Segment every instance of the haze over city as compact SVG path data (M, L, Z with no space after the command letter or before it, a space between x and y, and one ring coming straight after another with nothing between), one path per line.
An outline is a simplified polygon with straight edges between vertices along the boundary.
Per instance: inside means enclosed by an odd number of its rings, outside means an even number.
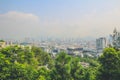
M67 38L71 37L76 38L96 38L102 36L107 36L112 33L114 28L116 27L118 31L119 29L120 31L120 1L118 0L19 0L21 1L13 0L0 0L0 38L23 39L22 38L28 37L37 38L39 39L42 35L42 37L58 37L62 38L67 37Z
M0 0L0 80L120 80L120 0Z

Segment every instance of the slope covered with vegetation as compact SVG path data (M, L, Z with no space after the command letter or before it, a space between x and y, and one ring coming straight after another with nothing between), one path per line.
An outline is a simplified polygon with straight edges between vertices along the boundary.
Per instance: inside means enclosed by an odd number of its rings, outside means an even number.
M45 52L39 48L37 47L33 47L30 49L27 47L23 48L18 46L8 46L10 47L2 48L0 51L0 80L119 80L120 78L120 51L116 51L115 49L111 48L106 48L103 53L99 58L85 58L75 57L65 54L67 53L62 52L56 55L56 57L53 57L52 55ZM89 65L88 67L84 67L81 63L82 62L89 63Z

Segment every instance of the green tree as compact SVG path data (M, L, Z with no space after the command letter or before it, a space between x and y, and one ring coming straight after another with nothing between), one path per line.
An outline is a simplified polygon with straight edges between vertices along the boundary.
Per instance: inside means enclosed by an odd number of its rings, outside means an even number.
M85 75L83 67L81 66L79 58L74 58L73 56L71 64L71 77L75 80L83 80Z
M96 78L97 68L93 67L89 67L89 68L84 69L85 75L83 80L96 80Z
M43 79L47 80L51 80L50 75L50 70L43 66L42 68L42 65L38 71L38 80L43 80L41 79L45 80Z
M53 60L50 55L42 50L40 50L42 49L38 47L34 47L33 45L32 50L35 54L35 57L39 63L38 65L41 66L47 66L48 68L52 68L53 66L53 62L54 64Z
M71 62L71 57L66 54L67 53L62 52L58 54L55 60L55 67L52 71L51 74L52 79L55 80L71 80L71 74L70 76L71 68L70 64Z
M101 65L98 71L98 73L97 80L119 80L120 78L120 73L119 72L120 68L119 64L120 62L119 58L120 59L118 55L118 54L115 49L111 48L107 48L103 51L103 55L99 57L99 61Z
M23 48L16 46L9 46L11 47L7 47L0 50L0 79L3 80L34 80L36 79L37 69L35 66L36 66L37 61L33 60L36 58L34 58L34 54L31 50L27 48Z
M3 80L7 80L7 79L10 75L9 67L11 64L9 60L10 59L6 59L4 54L0 53L0 78Z

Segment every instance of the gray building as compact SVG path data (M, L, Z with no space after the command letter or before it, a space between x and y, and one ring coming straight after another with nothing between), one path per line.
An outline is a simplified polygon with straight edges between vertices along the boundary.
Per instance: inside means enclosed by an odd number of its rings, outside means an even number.
M97 39L96 40L96 49L98 53L102 53L103 49L107 47L107 41L105 37L101 37Z
M120 48L120 32L118 32L116 28L115 28L113 32L112 39L112 43L113 47L118 48Z

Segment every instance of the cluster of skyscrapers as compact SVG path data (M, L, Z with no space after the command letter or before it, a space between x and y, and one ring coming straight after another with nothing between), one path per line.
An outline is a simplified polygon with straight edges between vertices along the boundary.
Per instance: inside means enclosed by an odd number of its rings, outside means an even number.
M56 40L52 41L54 40L38 41L33 41L33 42L30 40L25 40L24 42L16 43L16 42L14 43L10 41L2 41L1 39L0 44L0 48L3 48L10 45L16 45L16 44L21 46L23 47L27 46L31 47L32 46L36 46L41 47L44 51L49 53L56 54L62 51L64 51L68 54L71 55L75 55L83 57L87 55L88 56L92 56L90 57L102 55L100 54L103 52L104 48L109 47L110 47L110 46L115 48L120 49L120 32L118 32L116 28L113 31L112 35L109 36L109 39L108 39L105 37L101 37L97 39L96 38L96 42L94 41L81 41L81 39L77 40Z
M97 53L102 53L103 49L107 47L113 47L119 49L120 49L120 32L118 32L116 28L113 30L113 34L109 36L109 37L108 41L107 38L103 37L101 37L97 39L96 40L96 47Z

